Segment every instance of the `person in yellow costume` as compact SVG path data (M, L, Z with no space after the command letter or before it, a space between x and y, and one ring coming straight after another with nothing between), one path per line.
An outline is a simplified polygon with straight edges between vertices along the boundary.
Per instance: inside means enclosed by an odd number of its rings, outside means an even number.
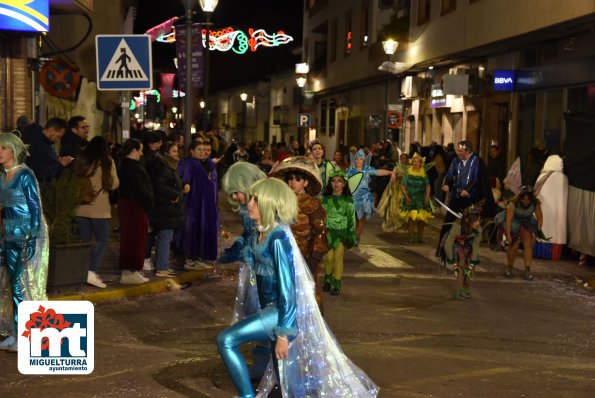
M400 216L407 223L410 243L423 243L423 234L424 228L429 219L433 218L430 197L431 188L429 179L424 168L424 159L419 154L415 153L411 159L411 166L404 175L400 186L403 198Z

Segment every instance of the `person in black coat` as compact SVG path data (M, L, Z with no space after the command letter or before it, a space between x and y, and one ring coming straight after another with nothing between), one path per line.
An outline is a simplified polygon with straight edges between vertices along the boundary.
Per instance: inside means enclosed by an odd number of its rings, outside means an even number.
M122 273L120 282L124 284L139 284L149 281L139 272L143 267L145 254L148 242L147 237L149 222L149 215L153 209L154 197L153 188L149 175L139 161L143 151L143 147L140 141L132 138L125 142L121 151L121 159L118 171L120 181L118 207L120 227L120 256L119 263Z
M155 161L151 169L151 179L155 196L154 206L150 216L150 223L157 237L156 264L156 276L171 277L175 275L169 268L169 249L175 230L184 226L185 222L185 215L181 198L184 193L189 193L190 185L183 185L177 170L178 160L178 148L175 143L168 141L163 144L159 153L155 157Z
M59 176L66 166L70 164L74 158L70 156L63 156L57 157L54 144L64 133L67 126L65 120L58 118L50 118L43 129L34 129L29 132L29 149L30 156L25 163L32 169L39 183L43 183Z
M68 120L68 127L66 133L62 136L61 141L60 156L70 156L75 158L79 156L83 150L89 143L88 138L90 126L84 116L74 116Z

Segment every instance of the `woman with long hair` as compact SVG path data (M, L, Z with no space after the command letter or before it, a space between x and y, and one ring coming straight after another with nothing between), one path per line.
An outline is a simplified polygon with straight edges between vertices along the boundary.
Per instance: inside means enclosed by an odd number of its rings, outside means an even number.
M10 335L0 343L0 349L18 352L17 320L19 303L25 300L47 300L46 291L48 256L47 228L43 217L39 194L39 187L33 172L23 163L27 153L24 143L13 133L0 133L0 203L2 210L0 280L0 334Z
M109 200L109 193L120 185L114 161L110 156L108 144L103 137L98 136L93 138L73 163L72 171L75 176L89 179L92 187L92 197L89 202L78 206L75 210L75 221L79 229L80 239L84 241L91 241L94 236L96 243L91 254L87 283L100 288L106 288L105 284L97 273L103 259L109 238L109 224L111 217L111 208Z
M120 284L138 284L148 282L149 278L145 277L138 271L142 270L147 245L148 216L152 209L154 198L153 190L149 175L140 162L143 152L143 145L138 139L130 138L124 143L120 153L121 160L118 170L120 181L118 211L120 226L120 256L119 263L122 270Z

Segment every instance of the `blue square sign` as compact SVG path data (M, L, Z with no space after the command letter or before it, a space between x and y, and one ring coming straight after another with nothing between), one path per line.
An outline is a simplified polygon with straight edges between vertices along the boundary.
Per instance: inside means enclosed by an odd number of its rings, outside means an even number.
M146 35L96 35L97 82L99 90L116 90L120 91L131 90L146 90L152 88L152 65L150 36Z

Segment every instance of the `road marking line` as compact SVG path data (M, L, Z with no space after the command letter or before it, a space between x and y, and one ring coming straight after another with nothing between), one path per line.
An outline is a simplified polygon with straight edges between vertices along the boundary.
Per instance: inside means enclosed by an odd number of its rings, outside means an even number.
M414 268L410 265L397 258L396 258L381 250L374 247L366 246L364 247L359 247L358 254L362 254L367 256L366 261L379 268Z

